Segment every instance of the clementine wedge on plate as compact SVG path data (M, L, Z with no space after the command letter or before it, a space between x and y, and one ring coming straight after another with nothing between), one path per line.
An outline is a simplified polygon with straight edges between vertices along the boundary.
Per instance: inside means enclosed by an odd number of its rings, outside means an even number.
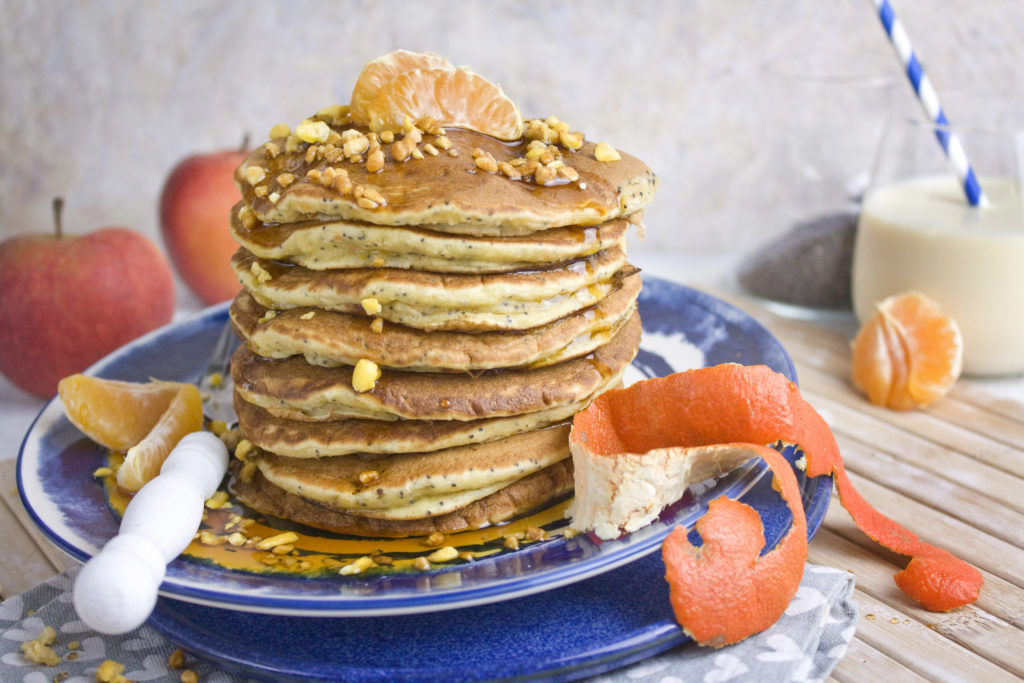
M523 134L523 121L518 108L503 92L500 87L475 73L464 69L453 70L445 68L418 68L400 73L381 84L376 94L365 105L366 122L373 131L401 131L407 116L413 123L429 116L441 125L472 130L504 140L518 140Z
M119 487L130 492L138 491L145 484L159 474L161 466L178 442L186 435L201 430L203 423L202 404L200 392L195 385L186 384L181 387L157 422L141 441L128 449L124 460L117 473L117 482Z
M192 384L152 380L146 384L105 379L78 374L67 377L59 382L58 392L69 420L87 436L101 445L112 450L127 452L117 475L118 486L127 491L135 492L158 473L163 462L184 435L201 429L203 422L201 395L198 388Z
M400 49L374 59L365 65L354 86L350 106L350 114L353 121L367 126L370 120L367 107L376 96L382 85L401 73L417 68L435 68L454 70L454 66L445 58L432 53L420 53Z
M105 447L117 451L125 451L143 439L156 423L184 384L177 382L152 381L147 383L137 383L105 379L76 373L63 379L58 384L58 394L63 403L64 411L70 422L92 440Z
M963 341L957 322L942 311L938 304L926 296L915 291L889 297L879 303L875 314L862 325L852 344L852 373L854 383L874 404L900 410L924 407L945 395L959 377L962 367Z

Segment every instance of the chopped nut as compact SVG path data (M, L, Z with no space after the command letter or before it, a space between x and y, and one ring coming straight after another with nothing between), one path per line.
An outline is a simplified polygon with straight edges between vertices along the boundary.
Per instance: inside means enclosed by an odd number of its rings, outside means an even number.
M383 324L384 322L382 318L378 317L372 321L370 325L370 329L377 334L381 334L383 330Z
M378 480L379 476L379 472L375 470L367 470L362 472L357 476L361 484L365 485L369 485L374 483Z
M457 558L458 556L458 550L451 546L444 546L435 551L427 556L427 560L432 563L441 563L448 562Z
M272 139L285 138L290 135L292 131L288 125L284 123L278 123L271 128L268 137Z
M298 535L294 532L289 531L280 533L274 536L264 539L257 543L257 548L264 550L269 550L280 545L296 543L299 539Z
M375 386L377 381L381 376L381 371L378 365L373 361L366 359L360 359L355 366L352 377L352 385L354 390L360 393L372 390Z
M415 147L416 143L412 140L408 138L404 138L394 142L391 149L392 157L399 162L407 160L411 155L412 151Z
M172 669L183 669L185 662L185 656L183 650L179 648L174 651L170 656L168 660L168 667Z
M181 683L199 683L199 678L198 674L194 671L190 669L185 669L180 676Z
M325 147L323 155L324 159L330 163L335 163L344 157L344 152L343 148L329 143Z
M253 227L257 221L255 216L252 211L248 206L243 205L238 209L237 215L244 227L249 228Z
M315 121L307 119L299 124L295 130L295 135L304 142L311 143L325 142L331 132L330 127L324 121Z
M383 151L378 149L368 154L366 164L366 170L370 173L375 173L381 171L385 164L385 157Z
M380 206L387 206L387 201L379 191L374 188L364 186L363 191L363 197L374 202Z
M393 562L393 558L386 555L381 555L375 554L371 556L376 565L391 565Z
M227 542L231 545L235 547L239 547L245 544L248 539L246 535L240 532L236 531L227 536Z
M291 553L294 549L294 545L290 544L285 544L276 546L271 549L271 552L276 555L285 555Z
M534 173L534 181L539 184L545 185L555 180L557 175L556 170L546 166L538 166Z
M339 574L344 575L353 575L361 573L367 569L374 567L376 563L374 561L370 556L362 556L357 559L344 566L339 570Z
M571 133L567 131L559 131L559 142L568 149L577 150L581 148L583 144L583 134L579 132L575 132Z
M271 310L267 310L257 321L258 324L262 324L270 320L274 319L277 315L277 311Z
M426 143L423 147L423 152L424 152L432 156L438 156L439 152L437 148L431 143Z
M304 156L304 160L308 163L312 163L316 160L318 152L318 146L312 145L307 148ZM307 177L311 174L307 173Z
M513 535L509 535L505 537L503 545L506 549L513 550L519 550L519 543L517 538Z
M291 185L295 180L295 174L286 172L278 174L276 178L276 182L282 187L287 187Z
M258 197L262 198L267 196L269 192L268 186L264 185L259 185L254 188L253 193Z
M377 203L364 196L360 197L356 200L356 204L361 208L366 209L374 209L380 207Z
M219 509L225 507L229 507L231 503L228 503L228 495L226 491L220 490L216 490L212 496L205 501L205 507L208 509Z
M285 151L289 153L296 152L301 144L301 140L294 134L289 134L286 140Z
M105 683L110 683L118 676L124 672L124 665L112 660L106 659L97 667L96 674L96 680Z
M447 136L443 135L439 135L436 139L436 146L441 149L446 150L451 149L452 145L450 140Z
M429 560L425 557L421 556L414 560L413 564L416 569L423 570L429 570L431 567Z
M438 135L443 134L443 129L435 118L428 116L422 118L416 122L416 127L429 134Z
M269 201L275 204L279 201L280 197L280 193L275 191L269 194L267 198Z
M211 546L217 546L222 545L227 542L227 537L219 535L206 530L197 532L196 538L202 545Z
M339 169L337 173L334 186L336 191L343 195L350 193L353 189L353 185L347 172L343 169Z
M445 539L444 533L436 532L432 532L427 538L423 540L424 545L431 547L438 547L442 545Z
M448 150L447 151L448 156L455 158L459 157L459 153L457 149L453 148Z
M247 483L251 482L254 475L257 469L256 462L246 462L239 473L239 476L242 482Z
M497 164L498 169L502 174L511 179L520 179L521 175L517 168L513 166L508 162L503 161Z
M237 446L234 452L235 457L240 460L245 461L248 454L253 450L254 446L248 439L242 439Z
M266 175L265 169L259 166L247 166L243 173L246 180L249 184L255 186L265 179Z
M343 144L343 148L344 154L348 157L361 154L367 150L370 144L369 139L364 135L360 135L349 137Z
M539 527L532 526L527 528L526 534L526 538L531 541L544 540L547 536L547 532L543 529Z
M264 151L267 156L273 159L278 157L281 152L281 147L277 144L273 142L266 142L264 145Z
M498 171L498 165L493 156L486 152L484 152L475 157L475 165L482 170L493 173Z
M56 630L50 626L44 626L41 632L35 639L23 642L20 647L25 658L32 662L49 666L55 666L59 664L61 659L50 646L56 641Z
M558 172L558 176L565 178L571 182L574 182L579 179L579 174L574 168L566 166L562 166L557 169Z
M316 118L324 120L329 123L336 125L340 125L346 122L349 117L349 106L339 104L335 104L321 109L315 115Z
M423 152L417 147L413 147L412 151L410 156L414 159L421 160L425 158Z
M389 130L384 131L380 132L379 137L380 141L387 144L390 144L394 142L395 138L394 132Z
M309 320L313 318L315 316L316 312L315 310L311 310L299 316L301 320Z
M361 301L361 305L364 311L369 315L375 315L381 312L382 307L376 298L366 298Z
M602 162L616 161L621 159L619 152L606 142L601 142L596 145L594 152L595 159Z
M255 260L250 267L250 271L255 277L258 283L264 283L272 279L271 273L264 268Z

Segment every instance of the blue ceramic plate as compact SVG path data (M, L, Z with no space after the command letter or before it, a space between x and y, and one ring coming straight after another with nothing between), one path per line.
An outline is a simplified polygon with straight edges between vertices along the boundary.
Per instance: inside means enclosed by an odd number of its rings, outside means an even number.
M584 536L538 543L521 550L426 574L362 579L352 577L295 579L249 574L179 559L170 564L152 624L194 651L206 654L227 668L279 678L289 673L323 670L323 678L374 678L385 672L394 679L430 672L482 679L537 674L574 677L617 665L652 654L685 639L668 612L658 548L666 532L678 523L693 525L707 500L725 493L762 509L770 548L788 527L788 510L762 479L763 467L755 466L737 472L643 530L612 542L596 543ZM58 401L46 405L27 435L19 455L18 482L23 502L37 525L57 545L80 561L92 556L117 530L117 523L91 473L104 462L104 451L86 439L63 417ZM794 379L792 362L772 335L743 312L699 291L654 278L645 278L640 304L644 330L642 346L627 381L722 362L766 365ZM153 377L196 381L225 321L227 306L219 306L142 338L101 361L89 371L100 376L140 381ZM830 498L830 479L801 479L810 535L817 530ZM471 675L456 658L475 656L473 652L495 652L494 669L474 667ZM313 616L373 617L399 614L388 619L326 620L303 618ZM522 656L529 641L545 646L542 656ZM453 637L461 628L472 634L473 648ZM663 623L653 628L655 614Z

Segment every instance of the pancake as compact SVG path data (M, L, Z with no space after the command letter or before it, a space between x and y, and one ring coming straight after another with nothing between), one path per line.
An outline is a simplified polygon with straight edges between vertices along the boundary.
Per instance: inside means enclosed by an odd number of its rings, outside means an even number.
M444 419L467 420L524 414L584 400L618 381L638 350L641 332L639 315L635 313L609 342L586 356L543 368L486 371L477 375L394 371L385 371L372 390L358 394L352 387L352 367L328 368L310 365L301 357L273 360L259 358L243 345L234 354L231 370L237 392L244 400L262 407L275 416L308 421L334 420L350 417L378 419Z
M527 156L528 139L508 144L471 130L447 129L445 136L457 156L443 152L435 156L396 162L391 144L382 145L385 161L382 170L370 173L362 163L350 163L330 153L333 143L318 145L310 153L311 143L299 142L290 152L286 138L277 138L253 151L234 174L245 204L262 223L294 223L307 220L340 218L382 225L413 225L453 234L505 236L524 235L551 228L573 225L595 225L639 211L651 200L657 185L656 175L640 160L622 151L618 161L603 162L595 159L595 144L586 140L578 151L552 147L579 176L579 181L548 186L525 180L514 180L500 173L481 171L474 162L473 150L480 149L502 163ZM312 169L318 171L328 168L344 168L353 186L367 188L383 197L386 203L360 202L353 191L343 194L333 184L327 187L306 174ZM352 125L328 121L332 131L339 134ZM436 135L423 135L423 143L441 144ZM283 184L278 180L284 173L291 182ZM327 162L326 156L335 156L336 163ZM246 177L261 179L253 184Z
M269 482L292 494L354 514L385 519L409 519L434 516L451 512L570 456L568 440L570 423L562 423L489 442L460 446L433 452L367 456L356 455L305 459L282 457L261 451L250 452L246 460L254 463ZM374 476L371 484L363 484L360 479L370 473Z
M382 308L378 315L385 320L425 330L527 329L548 323L599 302L616 287L615 275L622 271L621 277L636 270L627 264L625 250L617 246L569 263L511 273L489 274L447 274L380 268L346 269L318 271L260 259L241 248L233 257L231 263L243 286L261 304L273 310L308 307L351 313L364 312L362 301L374 298Z
M436 272L463 273L508 272L575 260L622 243L630 223L623 219L616 219L597 226L571 226L546 230L523 237L494 238L450 235L414 227L382 227L350 221L310 221L294 224L254 224L247 228L239 218L236 210L232 212L231 229L236 241L259 258L291 262L312 270L376 267L408 269Z
M387 421L351 418L333 421L311 422L278 417L236 395L235 404L239 427L249 441L263 450L291 458L324 458L355 453L379 454L392 453L424 452L495 440L547 426L570 418L589 403L590 398L520 415L464 421L460 420L393 420Z
M640 274L634 273L616 281L616 288L596 305L579 314L571 315L540 327L523 331L502 331L471 333L442 331L428 332L390 323L383 325L379 332L372 330L367 316L308 308L287 309L269 318L266 309L243 290L230 306L230 316L238 334L256 355L278 359L301 355L310 364L323 366L354 365L361 358L372 358L379 366L394 369L442 371L473 371L507 367L542 367L583 355L606 343L632 314L641 285Z
M388 520L350 514L297 496L271 484L257 471L248 482L239 476L240 461L234 460L231 465L230 491L237 499L258 512L340 534L376 537L394 537L427 536L436 532L448 534L495 525L552 503L571 493L573 484L571 458L566 458L553 465L516 481L494 493L447 514L409 520Z

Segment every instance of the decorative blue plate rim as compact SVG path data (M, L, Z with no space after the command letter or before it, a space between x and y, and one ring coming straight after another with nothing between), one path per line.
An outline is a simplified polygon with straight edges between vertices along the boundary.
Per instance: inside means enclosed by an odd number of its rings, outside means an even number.
M271 614L321 616L371 616L418 613L485 604L551 590L607 572L654 552L671 527L684 520L680 511L620 540L597 544L585 536L555 540L433 574L438 585L422 588L423 581L328 579L274 578L201 565L181 557L170 564L161 595L213 607ZM50 540L78 561L85 561L116 533L116 522L90 475L101 462L103 451L83 438L63 417L59 401L53 400L44 407L26 435L18 456L18 488L31 518ZM686 368L674 359L657 351L684 343L701 350L703 365L724 362L763 363L795 380L795 370L786 352L768 331L742 311L703 292L656 278L645 277L640 302L646 340L659 342L654 352L643 342L635 364L643 377ZM89 374L139 381L157 373L163 379L197 380L216 336L228 317L225 303L146 335L90 367ZM753 466L713 491L740 498L760 479L764 467ZM700 513L691 509L687 514L693 521ZM821 486L816 486L816 497L822 499Z

